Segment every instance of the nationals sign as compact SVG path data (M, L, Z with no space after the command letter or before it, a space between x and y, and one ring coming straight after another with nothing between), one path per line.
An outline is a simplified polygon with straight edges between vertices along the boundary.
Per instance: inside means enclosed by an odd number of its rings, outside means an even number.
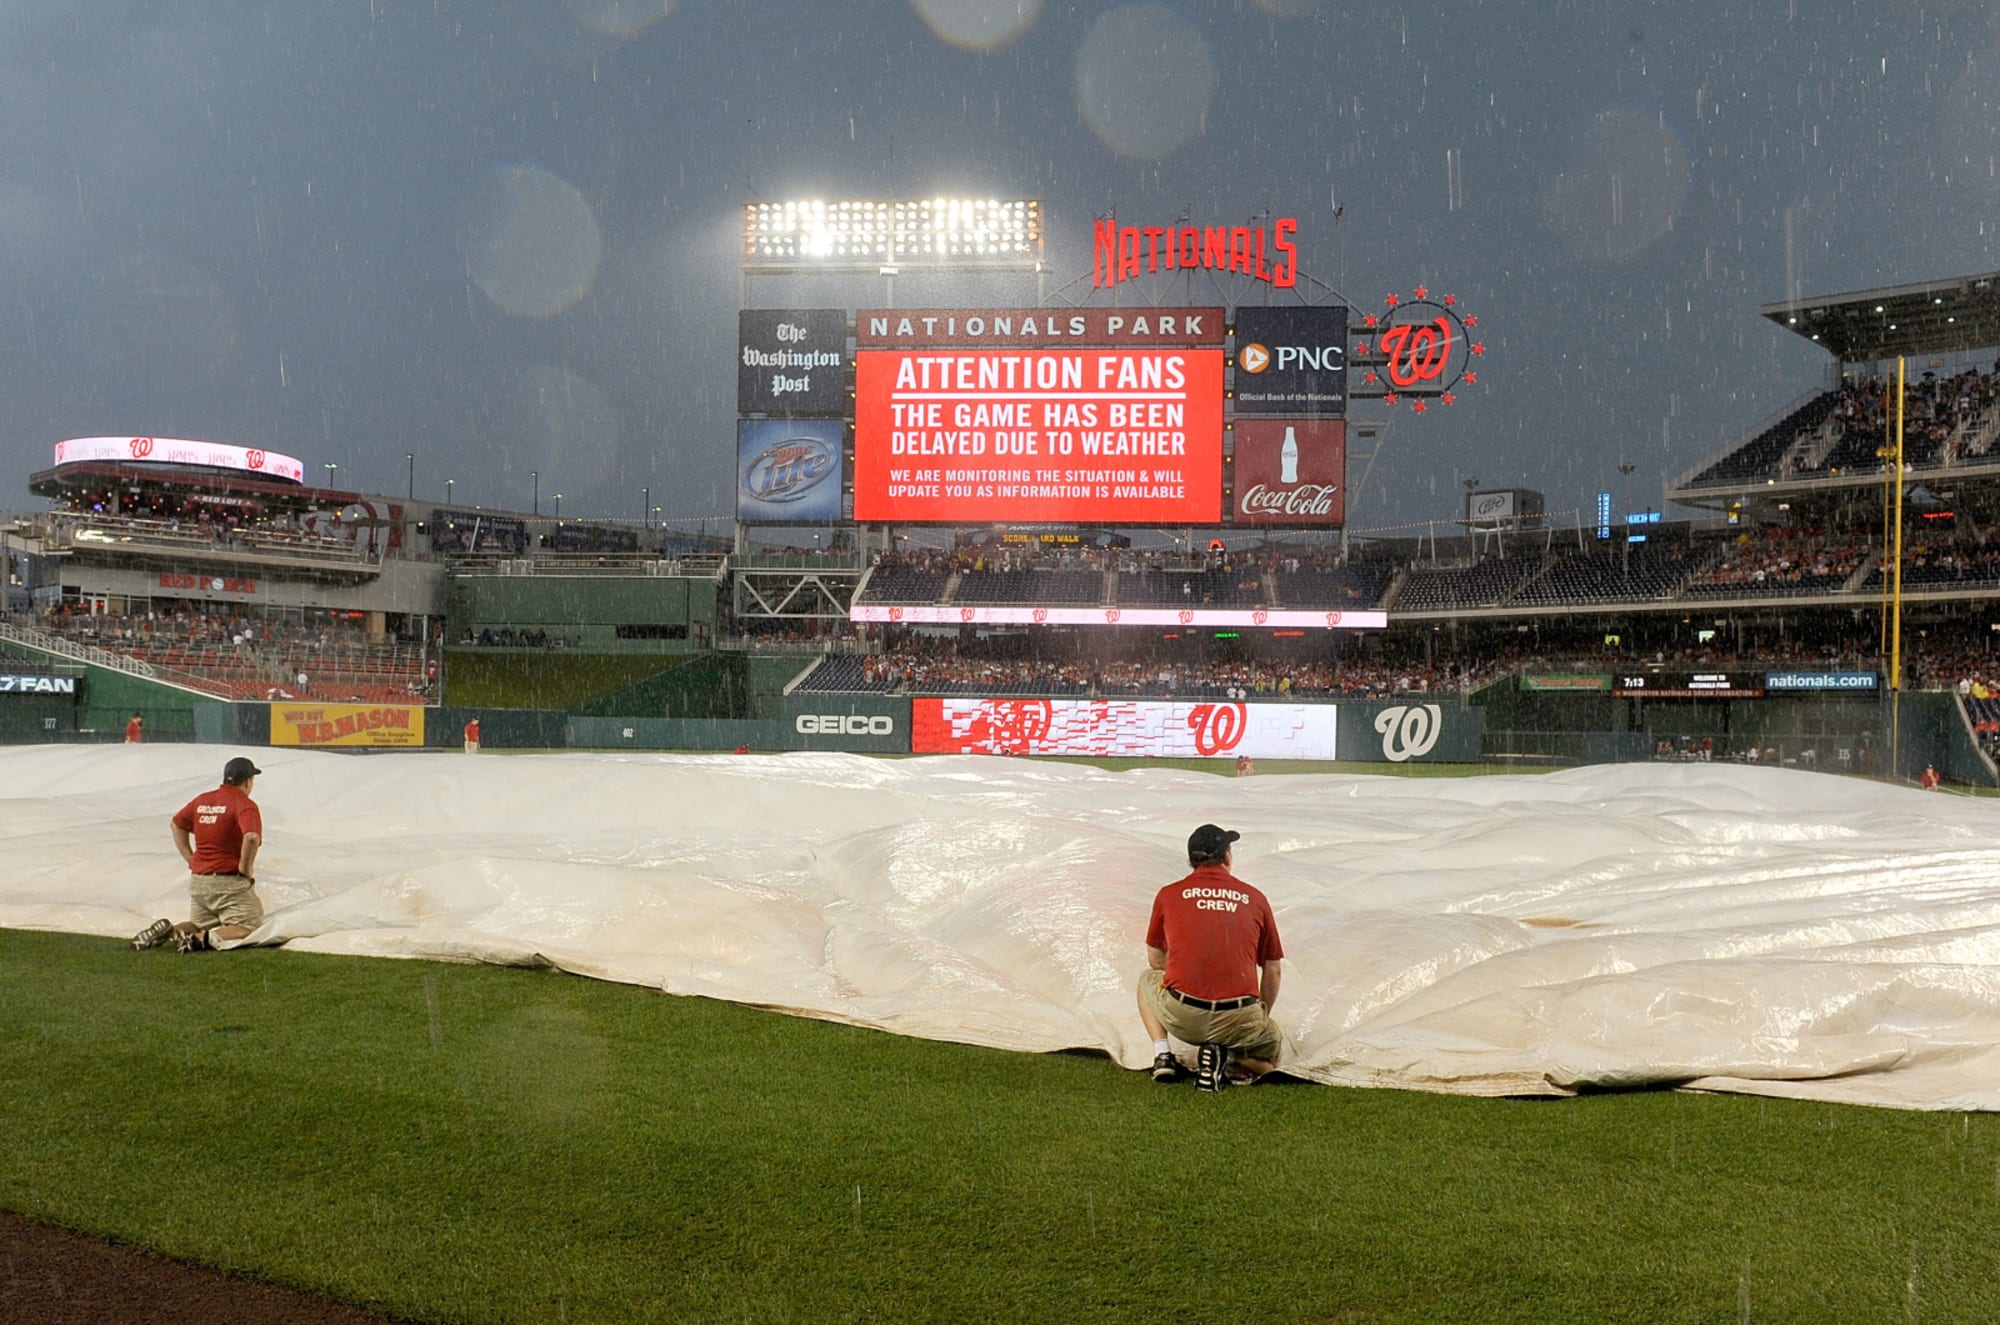
M953 698L918 698L912 701L911 748L914 753L950 753L1204 758L1262 757L1331 760L1336 759L1336 705L1254 704L1224 701L1202 702Z
M1221 349L1134 347L1117 349L945 350L861 350L857 355L853 518L862 523L987 523L1217 524L1220 520L1224 363Z
M303 483L303 462L294 457L255 448L245 448L211 442L149 437L97 437L64 440L54 447L55 466L84 462L101 462L154 465L180 465L234 470L256 475Z

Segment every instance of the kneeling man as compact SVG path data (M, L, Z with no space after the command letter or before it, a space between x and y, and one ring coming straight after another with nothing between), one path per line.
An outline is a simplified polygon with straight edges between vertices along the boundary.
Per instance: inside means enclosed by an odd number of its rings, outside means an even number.
M1262 892L1230 874L1236 832L1205 823L1190 835L1187 851L1192 873L1156 893L1146 938L1149 966L1139 979L1139 1011L1156 1050L1153 1079L1167 1083L1183 1073L1171 1050L1168 1033L1198 1047L1197 1087L1214 1092L1235 1081L1252 1081L1276 1067L1283 1038L1269 1015L1279 990L1282 947L1270 905Z

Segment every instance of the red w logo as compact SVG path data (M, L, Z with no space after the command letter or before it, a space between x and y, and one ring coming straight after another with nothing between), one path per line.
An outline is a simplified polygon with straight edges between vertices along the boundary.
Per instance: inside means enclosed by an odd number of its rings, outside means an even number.
M153 439L149 437L131 439L130 444L131 455L135 459L142 459L148 456L153 449Z
M1197 754L1206 758L1234 749L1241 741L1247 728L1247 709L1243 703L1229 704L1204 704L1195 706L1188 716L1187 723L1192 730Z
M1441 315L1427 325L1401 324L1381 330L1378 341L1387 359L1387 370L1391 385L1400 390L1440 377L1449 359L1452 336L1451 323Z
M261 469L265 463L266 455L261 449L248 449L246 453L246 462L248 467L253 470Z

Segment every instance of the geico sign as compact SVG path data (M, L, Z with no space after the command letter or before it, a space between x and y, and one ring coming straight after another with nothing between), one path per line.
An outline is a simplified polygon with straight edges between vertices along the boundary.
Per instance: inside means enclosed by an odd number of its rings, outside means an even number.
M894 723L891 717L884 715L874 715L800 714L795 719L795 732L804 735L888 735L893 733Z

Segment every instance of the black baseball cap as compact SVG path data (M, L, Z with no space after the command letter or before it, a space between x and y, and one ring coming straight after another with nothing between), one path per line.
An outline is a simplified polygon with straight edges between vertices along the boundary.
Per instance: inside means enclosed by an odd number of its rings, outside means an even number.
M238 756L226 762L221 780L226 784L238 785L261 772L249 758Z
M1188 838L1188 855L1191 863L1218 861L1229 851L1230 844L1240 839L1240 834L1232 830L1227 830L1213 824L1202 824Z

